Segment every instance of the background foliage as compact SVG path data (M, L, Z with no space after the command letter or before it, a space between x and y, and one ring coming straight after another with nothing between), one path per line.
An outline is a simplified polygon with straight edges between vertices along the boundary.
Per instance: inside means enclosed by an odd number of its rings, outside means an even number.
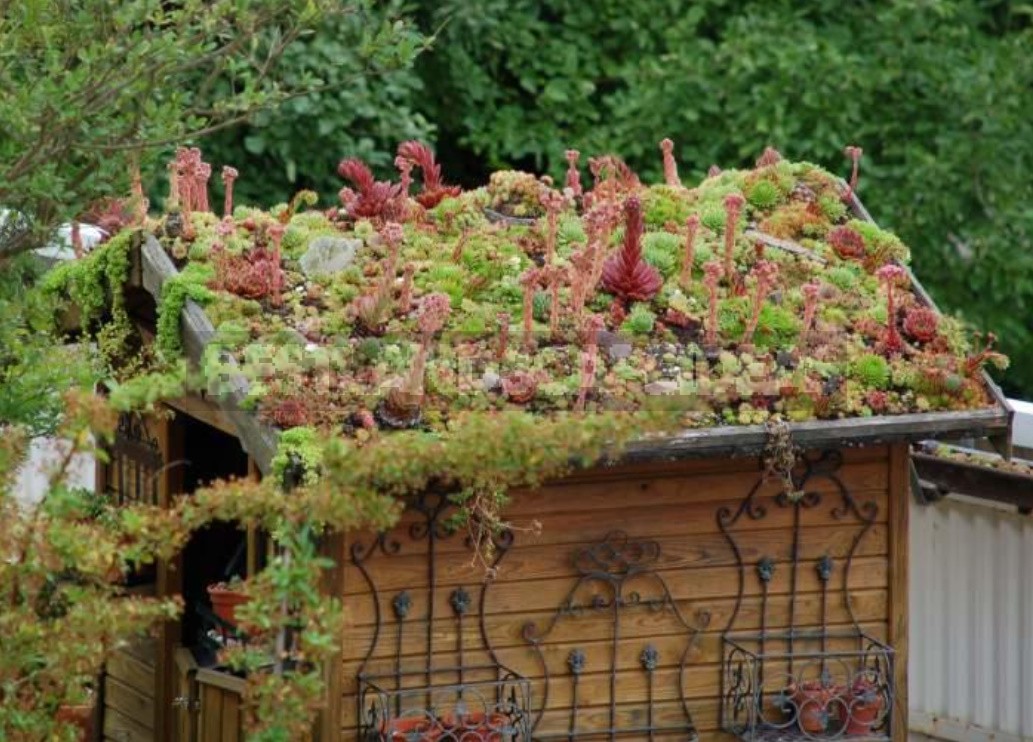
M1005 1L951 0L898 0L874 4L831 1L625 0L421 0L403 6L393 2L390 12L409 12L426 33L437 33L431 50L418 58L415 72L398 72L383 81L292 104L290 110L221 141L219 153L245 169L262 168L263 178L252 195L266 202L280 201L292 186L328 184L323 197L331 200L339 184L329 176L339 156L358 154L381 166L389 164L394 142L431 131L448 178L478 184L492 167L513 166L562 172L564 148L576 147L587 153L618 152L645 176L659 177L660 159L656 144L664 135L674 138L683 173L697 176L714 163L727 167L749 164L769 143L794 159L809 159L847 174L842 145L855 143L865 148L860 192L876 219L912 245L916 270L939 304L998 334L1014 362L1005 382L1015 394L1033 395L1033 212L1029 171L1033 158L1033 61L1029 6ZM351 47L326 37L312 48L350 64ZM292 177L295 171L311 174L311 184Z

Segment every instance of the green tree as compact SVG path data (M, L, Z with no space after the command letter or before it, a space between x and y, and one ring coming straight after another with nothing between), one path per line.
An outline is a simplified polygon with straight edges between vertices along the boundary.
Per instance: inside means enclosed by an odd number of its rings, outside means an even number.
M21 214L0 223L0 258L34 247L52 237L55 226L79 214L97 198L128 193L131 164L146 168L171 146L244 121L256 113L309 94L344 86L382 68L407 64L418 49L413 33L402 23L366 23L375 0L284 2L276 0L184 0L173 4L156 0L130 0L114 3L107 0L0 0L0 172L0 205ZM287 75L283 64L301 40L308 37L331 17L350 25L355 58L347 73L321 77L327 67L292 64Z
M1012 391L1033 394L1033 328L1028 319L1033 300L1033 185L1028 173L1033 156L1033 56L1027 52L1033 39L1029 9L1011 3L968 0L900 0L876 4L784 0L738 3L704 0L687 5L676 1L490 0L478 3L447 0L420 4L420 21L429 29L445 24L432 52L417 62L427 89L420 108L436 126L446 172L472 183L502 165L564 171L563 150L573 146L588 154L618 152L645 176L660 176L659 139L673 137L684 175L698 176L712 164L730 168L750 163L769 144L795 159L808 159L848 174L842 147L850 142L864 147L860 193L878 221L913 246L915 268L937 301L985 329L995 329L1014 362L1006 380Z

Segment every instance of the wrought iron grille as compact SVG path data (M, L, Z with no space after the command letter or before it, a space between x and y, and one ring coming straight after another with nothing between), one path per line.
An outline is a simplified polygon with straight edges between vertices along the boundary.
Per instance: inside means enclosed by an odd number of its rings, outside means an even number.
M537 730L548 707L550 689L556 682L570 683L572 704L567 714L567 731L551 733L534 732L535 740L592 738L609 740L629 736L651 739L659 733L683 733L686 740L697 736L683 688L684 672L702 629L710 622L707 611L697 611L691 622L684 616L657 567L661 552L657 541L633 541L622 531L608 533L602 542L575 552L573 561L577 576L556 612L543 628L530 621L523 628L523 636L533 649L543 674L543 700L534 718L532 730ZM621 723L617 704L633 702L626 693L620 693L618 686L618 657L621 647L631 641L622 634L622 622L629 612L637 610L669 615L673 625L684 639L684 647L678 656L664 657L650 641L643 642L639 651L639 666L645 677L645 697L641 699L640 713L630 715L631 723ZM584 651L578 648L571 650L558 678L547 661L543 647L561 621L604 620L611 624L609 656L604 666L591 666ZM603 728L584 725L580 688L582 674L604 672L608 675L607 713L608 725ZM682 717L678 722L661 721L656 713L656 670L662 666L677 668L676 697L681 701Z
M740 579L735 607L722 637L721 728L749 741L802 739L825 740L843 737L889 740L892 731L894 649L860 628L849 593L850 570L860 542L875 524L879 511L875 501L857 502L837 474L843 460L838 450L804 459L801 469L791 477L796 497L783 492L764 503L758 494L764 481L758 482L736 509L723 507L717 511L717 523L735 554ZM799 610L800 587L806 565L801 558L803 527L809 513L818 513L825 504L823 493L810 487L821 479L832 484L834 493L828 513L834 521L854 528L846 553L838 562L826 554L813 565L819 589L818 623L801 621ZM773 507L791 511L792 537L789 555L781 561L765 555L750 565L742 558L748 537L735 527L747 521L764 520ZM788 572L788 627L771 630L769 589L777 572ZM749 578L759 589L759 632L735 632ZM829 628L829 593L841 595L849 620L848 628Z
M493 580L486 578L473 592L460 585L448 593L448 615L437 615L438 582L438 542L457 536L447 517L453 507L446 493L424 492L411 506L420 517L409 527L407 545L385 533L368 543L356 542L350 548L350 560L364 578L372 597L375 620L373 639L357 674L360 738L388 742L525 742L530 739L531 688L528 680L499 661L486 632L484 605ZM381 595L369 568L370 558L388 558L405 553L409 547L426 543L425 589L413 594L406 590L390 595ZM390 672L369 673L370 660L381 641L389 642L393 655ZM493 573L512 545L513 533L506 530L493 539L489 575ZM404 659L407 638L416 637L423 643L415 660ZM476 621L479 642L470 642L463 633L468 621ZM440 647L434 636L454 632L455 645ZM441 654L454 656L454 662L441 661Z
M159 497L159 476L164 466L164 460L158 441L149 434L144 418L139 413L121 413L114 437L108 450L109 460L105 467L105 490L115 504L139 503L157 505Z

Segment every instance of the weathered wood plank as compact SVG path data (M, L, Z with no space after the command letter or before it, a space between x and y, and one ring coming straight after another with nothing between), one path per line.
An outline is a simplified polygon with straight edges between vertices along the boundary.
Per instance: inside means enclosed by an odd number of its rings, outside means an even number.
M891 531L889 563L890 567L889 578L890 610L888 617L890 643L894 647L898 660L894 667L895 690L892 734L893 742L905 742L908 738L908 677L907 668L908 646L909 574L909 519L911 495L910 489L909 448L906 444L898 444L890 450L890 527Z
M114 742L155 742L156 738L151 729L143 726L138 722L115 709L109 707L105 709L102 731L105 739Z
M107 677L104 692L104 702L106 707L115 709L138 723L143 727L153 730L154 724L154 698L113 678Z
M500 564L498 582L512 583L521 581L568 577L572 575L571 562L574 551L586 547L584 543L568 544L543 543L529 536L511 549ZM735 566L735 555L723 536L717 533L670 535L659 541L661 552L656 566L663 570ZM811 562L827 555L840 563L849 554L857 526L822 525L803 530L800 548L800 557ZM367 566L381 594L393 594L403 589L416 587L414 578L426 565L425 553L401 553ZM473 563L468 550L456 550L439 554L436 569L438 584L444 587L464 585L469 588L482 583L485 575L483 566ZM749 565L764 556L788 561L790 547L781 528L753 531L740 547L742 559ZM888 553L887 526L880 524L873 527L858 546L857 557L884 555ZM357 571L342 594L346 599L367 594L368 588Z
M224 381L228 391L219 399L219 404L232 424L244 448L255 460L263 473L267 473L276 448L278 435L274 430L258 422L255 416L243 410L241 404L247 396L248 385L242 377L232 375ZM141 265L141 278L143 287L160 303L163 284L178 273L174 265L154 236L148 236L140 247ZM206 345L214 335L214 328L201 307L189 299L181 314L181 338L186 355L195 363L199 362ZM228 368L233 369L234 364L231 358L226 358Z
M206 742L221 742L222 720L223 696L226 691L219 687L200 683L200 720L199 725L200 739Z
M155 689L155 674L153 665L149 665L134 657L122 652L115 652L106 663L106 675L119 681L125 685L142 693L153 697Z

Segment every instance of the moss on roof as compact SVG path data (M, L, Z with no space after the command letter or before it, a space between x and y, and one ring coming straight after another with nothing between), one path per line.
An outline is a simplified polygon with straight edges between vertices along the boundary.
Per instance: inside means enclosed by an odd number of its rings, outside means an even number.
M544 415L561 410L634 410L663 404L682 408L685 426L762 423L774 417L793 421L983 407L992 404L979 371L986 362L1004 363L990 348L973 349L963 323L925 308L910 283L907 248L898 238L850 212L850 192L840 179L813 164L788 162L769 152L755 169L714 173L695 186L642 184L616 157L591 160L592 187L570 172L564 190L533 174L505 171L493 175L488 186L458 193L429 171L422 190L408 184L414 164L403 160L402 183L376 182L353 163L340 169L351 180L332 209L305 209L307 196L266 212L240 206L228 217L181 207L147 224L184 275L158 310L176 314L187 296L202 302L218 331L218 346L231 354L252 383L250 403L262 418L282 428L309 426L364 437L376 429L443 429L456 411L518 409ZM177 321L160 317L158 345L170 360L177 350ZM315 253L347 263L331 274L312 270ZM209 373L218 371L216 354L209 354Z

